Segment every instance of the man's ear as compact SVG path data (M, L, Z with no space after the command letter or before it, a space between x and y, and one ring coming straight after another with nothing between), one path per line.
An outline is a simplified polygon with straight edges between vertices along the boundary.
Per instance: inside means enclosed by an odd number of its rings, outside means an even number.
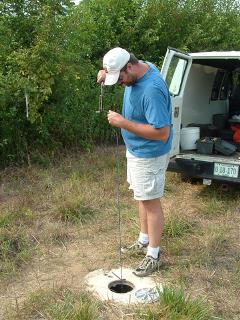
M133 64L129 62L128 64L127 62L127 70L132 71Z

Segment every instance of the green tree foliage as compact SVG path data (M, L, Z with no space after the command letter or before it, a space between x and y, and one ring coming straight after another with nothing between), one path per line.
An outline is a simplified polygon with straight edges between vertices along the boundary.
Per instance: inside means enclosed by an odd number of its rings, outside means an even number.
M1 36L0 58L1 62L0 72L1 76L0 91L0 114L2 158L16 159L24 159L28 143L34 143L40 129L38 122L41 121L41 111L45 106L48 100L52 95L52 89L55 81L55 77L59 75L62 69L61 62L63 50L61 39L62 18L66 16L71 4L69 0L61 1L29 1L19 0L17 1L3 1L0 8L1 20L0 24ZM29 99L29 117L27 120L26 99L26 95Z
M53 152L64 147L89 147L95 142L112 141L112 131L109 127L104 115L96 114L100 89L96 84L96 72L102 65L102 58L105 52L115 46L121 46L135 53L137 57L151 61L160 66L167 47L170 46L189 51L230 50L240 50L240 16L239 1L233 0L82 0L77 7L69 0L6 0L0 3L0 158L2 165L14 161L26 161L26 154L40 150ZM120 110L122 90L118 88L107 87L104 99L106 109Z

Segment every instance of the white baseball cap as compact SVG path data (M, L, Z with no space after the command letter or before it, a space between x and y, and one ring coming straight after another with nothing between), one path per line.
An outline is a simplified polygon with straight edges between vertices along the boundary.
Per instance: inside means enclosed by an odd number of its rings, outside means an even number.
M130 55L128 51L119 47L117 47L112 49L106 53L103 59L103 66L106 72L106 76L104 84L107 85L113 85L117 83L119 77L120 71L128 62L130 58Z

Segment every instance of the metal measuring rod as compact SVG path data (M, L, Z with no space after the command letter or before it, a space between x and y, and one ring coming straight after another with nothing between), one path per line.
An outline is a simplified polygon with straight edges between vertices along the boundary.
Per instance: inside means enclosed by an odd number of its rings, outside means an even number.
M116 152L116 162L117 182L117 199L118 217L118 221L119 245L119 252L120 272L120 277L118 276L114 273L114 275L120 279L122 281L124 280L122 276L123 263L122 258L122 249L121 251L122 243L122 235L121 219L120 200L120 182L119 155L119 149L118 151L119 146L118 135L116 130L115 129L116 143L116 147L117 145ZM104 89L103 91L104 83L105 82L101 82L101 89L99 97L99 109L95 112L98 113L106 112L108 111L104 110L103 101Z
M101 82L101 89L99 97L99 108L96 112L96 113L100 113L104 111L103 106L103 96L104 92L103 88L104 84L105 83Z

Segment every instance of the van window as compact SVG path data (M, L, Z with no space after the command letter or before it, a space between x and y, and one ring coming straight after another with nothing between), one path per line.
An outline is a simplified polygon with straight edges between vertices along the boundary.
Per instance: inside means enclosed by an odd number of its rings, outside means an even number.
M229 115L231 116L236 115L240 115L240 75L239 73L235 73L233 74L232 85L232 91L230 96L229 97Z
M166 82L169 88L170 94L175 96L178 95L179 95L181 88L183 77L186 69L187 63L187 61L183 59L176 56L173 56L169 67L168 70L166 78Z
M212 90L211 96L211 100L224 100L228 98L228 95L231 88L232 78L230 72L223 70L218 70L216 74Z

